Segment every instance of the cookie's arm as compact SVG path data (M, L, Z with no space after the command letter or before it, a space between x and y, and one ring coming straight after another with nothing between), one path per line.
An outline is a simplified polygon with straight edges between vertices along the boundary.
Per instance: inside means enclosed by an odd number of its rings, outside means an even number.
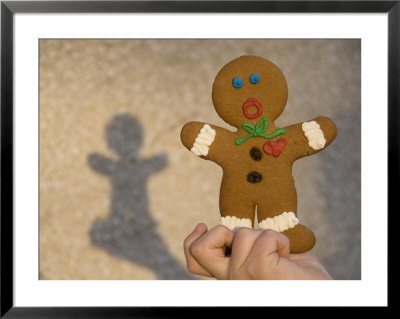
M226 142L224 143L225 139L229 133L226 129L200 122L189 122L182 128L181 135L181 140L184 146L194 153L194 154L203 158L211 160L217 162L223 155Z
M288 137L291 143L291 147L293 147L293 153L296 158L314 154L325 148L335 139L337 132L336 125L330 118L321 116L306 122L295 124L286 128Z

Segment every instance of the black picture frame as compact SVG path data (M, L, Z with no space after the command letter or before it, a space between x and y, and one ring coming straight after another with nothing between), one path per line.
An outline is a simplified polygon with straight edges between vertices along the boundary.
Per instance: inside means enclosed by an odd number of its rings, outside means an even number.
M390 216L399 211L398 191L399 187L399 160L400 128L398 124L399 116L400 92L400 1L1 1L1 282L1 299L0 318L117 318L166 318L191 317L190 312L199 315L230 315L230 311L240 316L242 309L232 309L220 308L211 310L206 307L193 310L183 307L156 307L152 308L136 307L15 307L13 300L13 146L13 23L14 13L119 13L126 12L155 13L213 13L238 12L254 13L258 12L281 13L388 13L388 19L388 161L388 172L381 172L388 174L388 211L389 225L394 225L390 221ZM389 231L388 246L390 252L390 235L394 233ZM243 315L248 316L250 312L246 309ZM302 311L298 308L291 307L291 310ZM392 301L389 295L388 309ZM268 312L275 312L276 308L271 308ZM259 307L251 310L259 311ZM388 280L388 287L392 281Z

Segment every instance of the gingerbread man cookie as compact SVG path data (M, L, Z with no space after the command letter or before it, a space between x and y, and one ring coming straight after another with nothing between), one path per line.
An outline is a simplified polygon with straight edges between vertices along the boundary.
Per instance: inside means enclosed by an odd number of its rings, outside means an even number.
M255 212L257 211L258 227L262 229L272 229L286 235L290 239L291 253L298 253L308 251L315 245L315 237L312 231L300 223L297 214L297 197L292 172L292 164L299 158L317 153L328 146L336 136L336 124L328 117L319 117L283 128L276 127L274 123L285 107L288 94L287 84L284 76L278 67L266 59L254 56L242 56L228 63L219 71L213 84L212 93L213 104L218 114L224 121L237 128L236 132L201 122L186 123L181 132L182 143L197 156L213 161L222 167L223 175L220 192L220 203L221 223L234 231L239 227L254 227Z

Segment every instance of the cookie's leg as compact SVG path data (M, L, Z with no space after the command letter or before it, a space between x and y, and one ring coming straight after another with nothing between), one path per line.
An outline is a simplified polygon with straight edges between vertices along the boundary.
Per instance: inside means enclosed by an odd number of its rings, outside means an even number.
M229 191L224 191L224 188L221 189L220 200L221 224L229 228L234 231L241 227L245 227L252 228L254 223L255 211L255 205L246 197L242 198L241 194L236 193L233 197Z
M310 229L303 225L299 224L295 226L295 227L282 232L282 234L286 235L290 240L291 244L290 251L292 253L300 253L305 252L313 248L315 244L316 239L314 233Z
M286 235L290 240L290 253L301 253L310 250L315 244L315 237L312 231L308 228L300 224L296 212L296 207L292 205L288 205L288 202L284 200L276 201L274 199L270 199L270 201L266 201L258 205L257 206L257 214L259 222L258 226L261 229L272 229Z

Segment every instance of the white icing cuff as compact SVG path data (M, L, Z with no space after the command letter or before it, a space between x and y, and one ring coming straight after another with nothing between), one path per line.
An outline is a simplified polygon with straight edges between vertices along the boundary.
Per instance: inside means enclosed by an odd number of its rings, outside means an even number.
M267 218L263 220L263 221L259 223L259 228L262 229L270 229L274 230L278 232L282 232L286 230L290 229L296 226L299 222L298 218L296 216L293 212L285 212L272 218Z
M192 152L198 156L202 156L201 155L205 156L207 155L209 150L209 146L213 143L214 139L215 139L216 131L209 126L211 125L205 124L201 129L199 134L197 136L193 145L191 149Z
M326 141L324 137L323 131L320 129L320 125L315 121L311 121L309 122L304 122L302 125L302 129L304 133L308 140L308 145L315 150L319 150L325 147Z
M227 227L233 231L235 231L234 232L238 230L238 228L243 227L252 228L252 223L250 219L244 218L238 218L234 216L224 216L226 217L221 217L221 224Z

